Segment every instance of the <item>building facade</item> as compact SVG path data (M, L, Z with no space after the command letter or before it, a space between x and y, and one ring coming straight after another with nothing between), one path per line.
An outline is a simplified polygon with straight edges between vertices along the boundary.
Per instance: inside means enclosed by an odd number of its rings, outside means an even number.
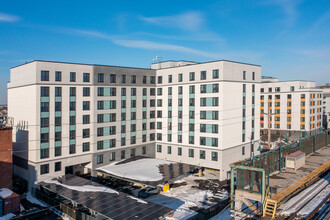
M299 139L300 135L308 135L313 134L318 131L322 126L322 107L323 93L321 89L317 89L315 82L307 81L279 81L276 79L269 77L265 77L262 81L261 85L260 98L261 105L260 106L260 122L261 134L263 135L268 133L268 126L270 126L271 132L281 138L295 141ZM268 122L270 114L270 122Z
M225 61L218 61L206 63L182 62L169 61L155 64L149 69L66 63L43 61L34 61L11 69L11 78L8 84L8 114L15 119L15 128L13 135L15 155L14 173L28 180L30 188L36 182L69 173L91 173L95 175L95 169L106 164L138 155L166 159L220 170L221 179L226 179L230 163L252 156L251 144L259 140L259 97L261 74L261 66Z
M0 126L0 167L1 173L0 184L0 188L6 188L11 189L12 187L12 171L13 167L12 162L12 127L2 126Z

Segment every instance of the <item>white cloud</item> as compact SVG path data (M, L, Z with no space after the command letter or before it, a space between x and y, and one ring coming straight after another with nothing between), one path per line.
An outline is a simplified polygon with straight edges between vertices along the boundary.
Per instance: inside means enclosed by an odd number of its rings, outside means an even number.
M202 13L198 12L190 11L192 12L188 12L177 15L170 16L152 17L140 17L140 19L148 23L155 24L161 26L173 28L178 28L192 31L193 30L198 30L202 25L204 21L204 17L203 17Z
M212 58L219 58L220 56L219 54L211 53L206 52L186 47L178 45L168 44L159 43L150 41L136 40L114 40L113 42L118 45L126 47L135 48L147 49L152 50L164 50L180 52L193 54Z
M0 13L0 22L15 22L19 20L20 18L18 16L2 13Z

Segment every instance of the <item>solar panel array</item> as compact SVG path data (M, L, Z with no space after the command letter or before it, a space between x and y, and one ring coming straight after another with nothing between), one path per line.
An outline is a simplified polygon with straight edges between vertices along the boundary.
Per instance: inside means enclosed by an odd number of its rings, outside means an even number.
M40 182L40 185L53 192L57 193L62 196L70 200L75 201L82 205L99 213L111 219L118 219L122 220L127 219L153 219L165 216L170 213L172 209L153 203L148 201L142 202L137 201L137 199L130 198L130 195L120 192L116 193L100 192L85 192L74 190L68 188L54 183L50 183ZM57 180L63 184L71 186L78 186L91 185L101 187L106 187L99 184L83 178L71 175L67 175L57 179Z

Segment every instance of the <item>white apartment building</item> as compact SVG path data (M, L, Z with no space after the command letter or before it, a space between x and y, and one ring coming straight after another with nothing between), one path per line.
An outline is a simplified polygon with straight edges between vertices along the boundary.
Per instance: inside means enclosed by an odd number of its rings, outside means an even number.
M323 127L326 128L330 129L330 84L328 83L329 84L320 85L316 87L323 90L323 123Z
M268 114L271 113L270 122L270 127L273 134L277 134L284 138L288 137L289 140L298 140L300 135L311 134L319 130L322 126L322 104L323 94L322 89L317 89L315 82L309 81L278 81L278 79L270 77L263 77L261 85L260 98L261 105L260 108L261 113L260 116L260 126L262 134L268 134Z
M186 163L219 170L222 180L227 178L230 163L250 157L253 150L257 155L256 146L252 150L250 146L259 140L260 96L261 66L222 60L205 63L200 63L181 61L172 61L153 64L151 69L135 68L42 61L34 61L12 68L10 81L8 85L8 115L14 118L15 128L13 134L14 152L14 173L29 181L29 188L37 181L72 173L90 173L95 176L95 169L110 163L138 155L142 155Z

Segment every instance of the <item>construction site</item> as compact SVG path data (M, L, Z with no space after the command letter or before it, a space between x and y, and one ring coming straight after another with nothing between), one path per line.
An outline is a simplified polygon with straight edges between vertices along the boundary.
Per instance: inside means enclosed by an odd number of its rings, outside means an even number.
M329 213L330 205L329 201L330 195L330 177L329 173L330 165L330 149L328 148L330 137L329 130L317 133L316 134L282 146L280 141L279 147L246 160L231 164L231 201L227 209L225 209L212 219L228 219L232 218L239 219L329 219L330 215Z

